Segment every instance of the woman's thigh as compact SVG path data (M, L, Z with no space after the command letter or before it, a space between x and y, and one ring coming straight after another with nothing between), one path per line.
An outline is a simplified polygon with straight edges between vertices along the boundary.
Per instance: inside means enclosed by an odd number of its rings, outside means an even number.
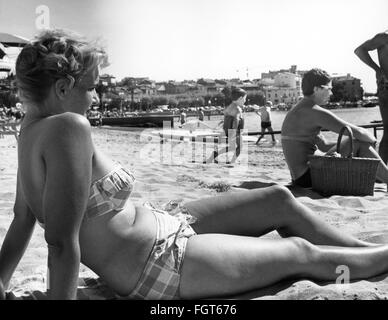
M268 240L256 238L217 234L206 234L191 237L188 242L181 274L180 294L183 299L218 297L235 294L250 290L257 289L270 285L288 277L302 275L308 267L308 247L301 238L290 238L275 240Z
M256 236L260 236L285 225L285 217L284 212L288 202L293 201L292 195L285 187L277 186L270 187L223 194L218 196L206 198L199 200L187 203L186 207L191 215L195 216L198 220L192 226L197 233L224 233L237 235Z

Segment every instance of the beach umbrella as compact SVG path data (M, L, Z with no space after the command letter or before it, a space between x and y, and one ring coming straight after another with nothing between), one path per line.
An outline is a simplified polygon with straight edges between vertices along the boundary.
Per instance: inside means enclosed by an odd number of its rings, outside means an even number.
M0 72L11 72L9 71L13 70L13 64L7 61L1 61L0 59Z
M26 45L29 41L28 39L23 37L11 34L5 33L0 33L0 43L1 43L6 47L22 47Z

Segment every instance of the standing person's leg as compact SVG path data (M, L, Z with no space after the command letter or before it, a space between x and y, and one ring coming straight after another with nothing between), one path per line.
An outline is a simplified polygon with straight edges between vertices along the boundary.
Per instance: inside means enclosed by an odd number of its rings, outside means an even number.
M231 160L226 162L227 164L235 162L240 154L241 150L242 137L240 132L238 132L228 138L230 143L228 145L230 149L229 150L234 152Z
M236 137L236 150L235 152L236 158L240 155L241 151L242 138L241 133L238 133Z
M339 276L336 272L338 266L346 265L350 272L350 279L363 279L378 275L388 270L388 245L371 248L358 248L326 247L316 246L301 238L289 238L277 240L268 240L246 237L216 234L194 235L188 241L182 268L180 287L180 296L184 299L214 297L235 294L261 288L270 285L287 278L310 278L320 280L334 280Z
M223 148L219 149L218 150L218 145L216 151L213 151L213 152L210 157L206 160L206 163L210 163L214 162L215 163L219 163L218 156L219 156L225 153L229 152L229 139L227 135L226 138L226 142L227 146ZM218 141L216 142L219 146L222 143L223 137L222 135L219 135L217 138Z
M262 125L261 127L261 134L255 144L258 145L262 138L264 137L265 129Z
M315 244L343 246L368 246L373 244L359 240L352 236L342 232L327 224L309 209L298 201L287 188L276 185L271 187L224 194L199 200L188 202L185 206L189 213L198 219L192 226L197 233L221 233L238 235L253 236L257 237L275 230L283 237L295 236L303 238Z
M274 135L272 126L271 125L268 129L268 130L271 134L273 143L276 143L275 135Z
M379 145L379 149L378 152L384 164L387 164L388 158L388 87L387 89L383 89L379 94L379 108L383 123L383 135Z

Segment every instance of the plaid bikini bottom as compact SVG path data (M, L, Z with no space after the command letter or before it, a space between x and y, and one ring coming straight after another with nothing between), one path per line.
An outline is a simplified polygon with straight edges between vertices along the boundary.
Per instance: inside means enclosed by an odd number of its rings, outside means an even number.
M125 299L160 300L171 300L180 299L179 291L181 267L183 262L186 246L188 238L196 234L196 233L189 224L194 222L195 218L187 213L182 212L172 216L167 212L150 207L156 219L157 225L156 239L142 274L135 288L131 294L125 297Z

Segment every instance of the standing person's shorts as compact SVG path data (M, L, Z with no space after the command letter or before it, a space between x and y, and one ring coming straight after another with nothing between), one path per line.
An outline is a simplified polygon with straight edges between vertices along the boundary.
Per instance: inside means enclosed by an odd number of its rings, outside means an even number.
M271 121L267 122L261 122L261 128L264 129L268 128L272 126Z
M387 80L384 78L383 78L377 82L377 95L379 99L379 103L380 111L382 112L383 122L386 122L388 119L386 119L386 114L388 106L388 80Z
M160 300L171 300L180 299L179 289L180 283L181 269L188 239L196 233L189 224L194 223L196 218L187 213L179 213L173 216L167 212L150 207L157 221L157 230L156 239L147 262L138 282L130 295L125 297L125 299Z
M388 93L388 80L383 77L383 78L377 81L377 92L378 96L380 94Z
M383 111L387 108L388 108L388 80L383 77L383 78L377 81L377 95L379 99L379 102L380 110ZM383 121L386 121L385 117L383 117Z
M311 173L309 168L303 175L298 178L294 180L292 180L292 184L298 186L305 188L309 188L312 187Z

